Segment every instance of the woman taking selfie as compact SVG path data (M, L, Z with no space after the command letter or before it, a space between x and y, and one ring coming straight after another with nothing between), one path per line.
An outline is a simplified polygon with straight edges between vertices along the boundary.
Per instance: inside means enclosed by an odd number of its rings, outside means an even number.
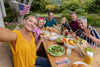
M47 59L42 57L36 56L36 52L38 49L41 43L44 39L43 36L41 37L36 46L35 43L35 39L32 34L31 31L33 31L35 28L37 24L37 18L33 16L29 16L24 19L24 24L23 28L19 30L15 30L11 31L10 30L6 28L1 28L0 26L0 41L4 42L9 41L10 43L11 48L13 57L13 61L14 67L50 67L50 65Z

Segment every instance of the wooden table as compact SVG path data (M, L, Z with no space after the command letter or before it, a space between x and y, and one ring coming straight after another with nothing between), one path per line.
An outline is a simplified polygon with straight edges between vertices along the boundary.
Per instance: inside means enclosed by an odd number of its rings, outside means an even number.
M65 46L65 54L61 56L58 56L60 57L50 55L47 51L47 49L49 46L57 44L55 41L53 41L47 40L43 42L43 45L46 52L48 58L51 65L51 67L58 67L56 63L56 61L62 58L67 57L66 54L66 52L67 48ZM71 53L70 57L67 58L71 58L71 62L67 64L62 66L63 67L71 67L72 63L76 61L81 61L85 58L82 58L79 52L79 49L78 48L74 49L73 49ZM100 67L100 63L99 65L100 61L100 53L96 53L98 54L94 55L93 63L92 63L91 67ZM100 52L100 49L96 49L97 52Z

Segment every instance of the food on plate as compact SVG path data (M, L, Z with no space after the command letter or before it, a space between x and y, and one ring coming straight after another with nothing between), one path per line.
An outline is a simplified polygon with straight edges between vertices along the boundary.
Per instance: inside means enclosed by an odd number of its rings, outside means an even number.
M49 53L50 54L54 56L60 56L64 54L65 52L64 48L58 45L51 45L53 46L49 46L47 50Z
M46 27L46 30L50 29L48 28L50 27Z
M71 45L77 45L75 44L79 43L79 41L75 39L70 39L64 38L63 40L66 44Z
M78 64L78 67L86 67L86 65L82 64Z
M90 52L94 53L94 52L90 46L88 46L85 48L85 52L89 51Z
M67 38L64 38L63 41L68 42Z
M80 41L80 38L76 36L75 39L79 41Z
M54 33L50 33L49 36L52 37L56 37L58 35Z
M46 35L46 33L40 33L40 35Z
M56 41L57 42L62 43L62 42L59 37Z
M76 43L71 39L69 39L70 46L71 45L76 45Z
M70 67L86 67L86 65L82 64L74 64Z
M76 64L74 64L70 67L77 67L79 65Z
M58 31L56 29L52 28L50 28L50 31L53 32L58 33Z
M62 38L61 43L63 43L64 42Z
M56 41L58 45L62 45L63 43L63 39L62 41L59 37Z
M87 41L86 40L82 40L82 43L87 44Z

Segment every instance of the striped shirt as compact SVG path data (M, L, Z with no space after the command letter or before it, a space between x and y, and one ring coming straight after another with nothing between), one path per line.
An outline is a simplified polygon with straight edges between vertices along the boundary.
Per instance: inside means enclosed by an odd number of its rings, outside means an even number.
M94 44L96 46L98 45L95 43L88 37L83 34L83 30L82 29L78 29L76 32L76 35L79 36L79 37L84 39L88 41L87 42L91 43L89 44ZM94 36L99 39L100 39L100 37L98 33L97 32L93 27L89 26L87 26L87 29L89 27L90 31L91 30L90 34L93 36Z

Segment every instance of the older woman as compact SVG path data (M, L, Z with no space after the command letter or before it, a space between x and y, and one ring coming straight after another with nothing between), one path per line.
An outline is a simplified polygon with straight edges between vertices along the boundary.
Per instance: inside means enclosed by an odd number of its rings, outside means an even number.
M83 31L84 33L86 29L89 28L90 30L90 35L98 39L100 39L100 36L99 35L94 28L93 28L87 24L87 19L83 16L79 18L78 19L78 24L80 28L80 30L79 28L76 32L76 35L88 41L89 43L94 44L97 46L96 42L95 44L94 41L83 33Z
M83 33L91 39L97 44L100 46L100 39L99 39L94 36L93 36L89 33L92 31L88 28L89 29L85 29Z
M41 42L43 41L43 38L41 38L37 44L37 47L35 44L35 39L32 34L31 31L33 31L35 28L37 24L37 18L33 16L29 16L25 18L24 21L24 25L22 29L20 30L16 30L10 31L9 29L5 28L0 28L0 41L10 41L11 51L12 49L13 59L14 67L38 67L36 66L45 67L50 67L50 65L47 59L45 58L36 56L36 49L37 51L39 47Z

